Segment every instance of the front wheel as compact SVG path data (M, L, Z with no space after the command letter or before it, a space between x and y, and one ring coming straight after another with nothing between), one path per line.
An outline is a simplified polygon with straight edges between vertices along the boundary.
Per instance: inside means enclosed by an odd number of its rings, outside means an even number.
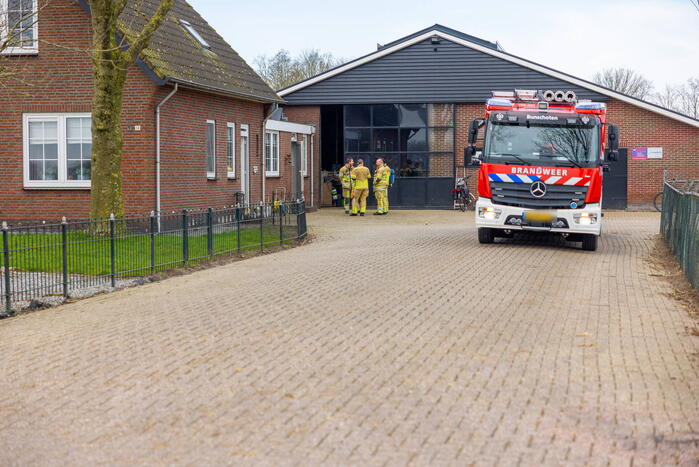
M588 251L595 251L597 250L598 242L598 236L594 235L586 235L583 237L582 244L582 249Z
M478 237L479 243L484 244L490 244L494 242L494 230L489 228L478 228Z
M653 204L655 208L658 212L662 212L662 204L664 196L663 192L660 192L654 197Z

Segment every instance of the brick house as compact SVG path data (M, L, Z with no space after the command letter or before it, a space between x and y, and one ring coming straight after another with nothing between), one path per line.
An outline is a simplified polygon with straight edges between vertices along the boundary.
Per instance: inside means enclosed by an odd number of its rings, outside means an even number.
M285 99L284 110L287 115L301 122L315 125L318 130L321 149L320 170L335 171L346 156L363 157L370 166L377 157L382 157L396 170L397 180L389 194L392 207L445 208L451 205L450 190L453 186L455 176L475 172L475 167L463 168L463 157L470 120L484 115L484 104L492 90L534 89L573 90L579 97L606 103L608 120L621 127L620 160L610 163L610 172L605 174L604 203L607 208L646 208L662 187L663 169L678 177L699 178L699 120L611 90L590 82L505 52L500 45L439 25L435 25L379 47L376 51L282 90L278 94ZM650 148L663 157L632 158L633 148Z
M314 127L286 120L276 108L282 100L187 2L177 0L166 20L128 73L123 100L123 186L126 214L232 205L240 196L253 203L282 196L288 199L302 191L311 206L312 160L318 149ZM54 220L64 216L84 219L89 213L92 78L89 51L92 36L89 7L85 0L40 0L36 24L30 28L22 45L4 50L0 64L15 73L0 86L0 184L0 220ZM130 2L121 16L122 28L140 29L158 2ZM37 2L30 2L24 8L37 8ZM295 181L292 175L292 166L300 175Z

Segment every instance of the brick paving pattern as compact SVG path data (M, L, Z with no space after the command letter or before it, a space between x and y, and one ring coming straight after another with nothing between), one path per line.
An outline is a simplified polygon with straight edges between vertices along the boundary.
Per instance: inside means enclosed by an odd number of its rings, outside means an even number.
M471 213L395 211L385 218L349 218L331 209L309 216L316 240L308 245L26 315L0 322L0 465L143 464L300 464L531 465L590 464L595 465L696 464L699 453L698 339L689 335L690 316L667 294L671 291L645 260L660 219L652 213L608 213L600 250L594 253L540 241L477 245Z

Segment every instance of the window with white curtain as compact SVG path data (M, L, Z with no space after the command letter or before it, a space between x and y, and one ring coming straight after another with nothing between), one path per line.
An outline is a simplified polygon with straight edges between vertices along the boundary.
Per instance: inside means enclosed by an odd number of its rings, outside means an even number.
M265 134L265 176L279 176L279 133L274 131L267 131Z
M0 0L0 43L8 42L0 53L5 54L34 54L38 52L38 9L37 0Z
M29 188L89 188L91 176L92 139L90 114L24 114L23 121L24 187Z
M216 166L215 143L215 121L211 120L207 120L206 127L206 150L207 172L207 178L214 179L216 175Z

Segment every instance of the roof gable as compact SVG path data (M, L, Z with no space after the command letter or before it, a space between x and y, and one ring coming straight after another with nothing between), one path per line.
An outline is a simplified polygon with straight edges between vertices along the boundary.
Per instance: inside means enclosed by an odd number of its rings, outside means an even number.
M158 78L208 90L264 102L280 102L280 98L216 31L184 0L175 0L174 5L164 22L151 39L149 45L141 54L140 58ZM128 37L138 33L158 7L159 0L130 0L120 18L120 31ZM180 20L184 20L189 23L210 47L206 48L191 34Z
M285 98L290 104L313 103L323 103L321 99L322 95L328 95L344 74L360 83L357 72L350 74L351 71L358 70L378 61L384 61L390 56L427 41L435 35L452 43L497 59L502 63L517 65L519 70L524 70L509 77L507 88L515 87L513 81L524 82L521 87L526 88L547 88L536 84L545 76L575 90L583 97L590 97L599 100L614 98L699 128L699 121L687 116L612 90L588 81L505 52L446 32L443 27L440 29L430 28L421 34L409 36L400 41L328 71L279 91L279 95ZM353 92L341 96L342 90L333 98L337 101L327 103L342 103L343 98L354 103L360 103L361 99L369 101L362 92L362 88L348 86L347 90ZM449 73L440 75L441 80L447 78L461 80L463 86L469 86L474 77L478 78L478 72L462 75ZM435 99L423 100L429 96L423 96L422 102L468 102L472 100L460 100L450 90L446 89L442 100ZM391 78L395 83L400 83L401 77L409 79L409 67L393 71ZM500 86L491 78L499 76L497 72L486 78L486 89L491 90ZM524 76L531 71L536 72L539 77L532 81ZM430 81L419 81L419 77L412 76L413 81L417 78L417 85L429 85ZM391 95L387 100L400 98L398 95ZM483 101L486 95L478 97L477 101ZM436 62L434 66L442 68L440 63ZM404 102L417 102L413 99ZM403 102L398 99L393 102ZM407 92L405 98L410 97Z

